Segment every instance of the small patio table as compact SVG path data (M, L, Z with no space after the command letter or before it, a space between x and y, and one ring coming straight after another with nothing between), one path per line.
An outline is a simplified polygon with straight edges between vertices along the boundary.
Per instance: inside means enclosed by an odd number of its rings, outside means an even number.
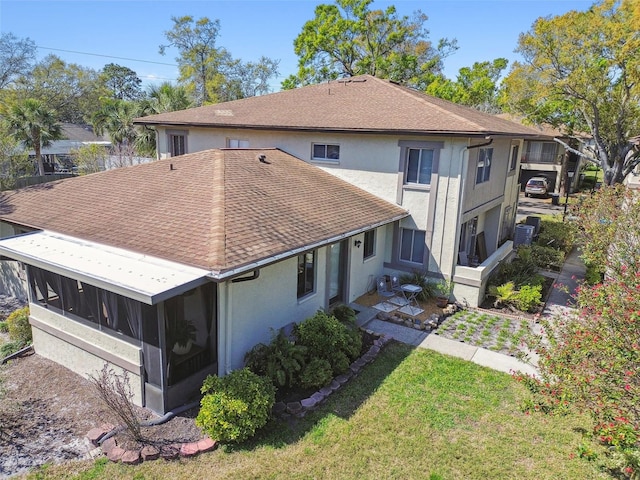
M400 286L404 296L407 301L407 305L399 310L403 312L412 315L416 315L424 311L420 307L417 301L417 295L423 290L420 286L412 284L404 284Z

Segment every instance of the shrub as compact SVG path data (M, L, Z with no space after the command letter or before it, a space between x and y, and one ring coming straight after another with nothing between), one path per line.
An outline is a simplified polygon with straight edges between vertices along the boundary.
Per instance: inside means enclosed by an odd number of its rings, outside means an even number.
M22 343L14 341L5 343L0 346L0 359L4 358L15 353L24 347Z
M576 225L570 222L563 222L555 220L551 220L543 217L541 221L540 230L536 243L541 246L546 247L552 247L562 251L566 255L570 253L573 248L576 241L577 231Z
M489 286L498 286L509 282L513 282L515 289L523 285L530 284L532 278L536 276L538 269L532 257L530 247L522 246L518 248L517 257L510 262L502 262L496 271L491 277L489 281Z
M494 306L498 307L506 305L511 305L514 301L516 297L517 291L515 290L515 286L513 282L508 282L498 286L491 286L489 289L489 294L495 298L494 302Z
M132 400L133 394L130 385L128 374L125 370L120 376L105 363L96 376L89 375L89 379L102 401L125 425L133 437L138 441L142 439L142 432L140 424L141 419L138 417L137 412Z
M350 360L354 360L359 356L362 345L362 336L358 330L348 328L334 317L319 310L314 316L307 319L295 327L295 331L299 344L307 347L309 358L319 358L327 360L331 366L334 375L342 374L348 368Z
M14 311L7 317L6 324L7 322L9 336L12 341L18 342L24 345L30 344L32 341L32 334L31 327L29 323L29 307L24 307Z
M561 269L565 259L565 255L562 250L550 247L538 245L531 245L531 256L532 260L538 268L558 271Z
M0 321L0 333L8 333L8 325L6 321Z
M592 286L598 284L602 282L604 278L604 273L596 266L592 264L587 264L586 267L585 280L584 278L586 284Z
M303 388L317 388L328 384L333 378L331 365L327 360L319 358L314 358L306 365L300 377L300 383Z
M523 285L516 294L514 300L516 306L520 311L533 312L540 306L542 297L541 286L535 286Z
M232 442L242 442L254 435L256 431L266 425L275 401L275 388L269 379L255 374L246 367L232 372L224 377L218 377L210 375L206 378L201 389L202 397L200 410L196 418L196 424L211 438L225 443Z
M404 274L400 276L401 285L406 283L416 285L422 288L421 292L415 297L420 301L427 301L436 296L436 283L429 280L425 272L415 271L410 274Z
M301 345L297 345L286 337L283 332L279 332L268 345L261 343L253 347L245 356L245 366L255 374L268 377L276 387L289 387L298 384L298 375L302 370L306 362L306 347Z
M356 327L356 314L353 309L346 305L338 305L333 309L332 314L334 316L342 323L350 327Z

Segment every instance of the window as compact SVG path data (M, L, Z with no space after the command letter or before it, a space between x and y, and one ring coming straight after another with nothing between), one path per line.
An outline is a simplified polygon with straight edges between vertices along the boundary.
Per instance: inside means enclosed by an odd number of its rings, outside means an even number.
M297 291L297 297L301 298L315 291L315 276L316 252L312 251L298 256L298 268Z
M233 139L229 139L228 138L227 143L228 148L249 148L249 141L247 140Z
M182 132L168 132L168 147L171 157L173 157L185 154L187 152L186 143L186 133Z
M406 174L405 179L406 183L421 184L429 185L431 181L434 151L430 149L419 149L409 148L407 151Z
M414 263L423 264L424 260L425 244L425 231L403 228L401 229L400 250L400 260L406 261Z
M340 157L340 146L331 144L312 144L312 159L317 160L338 161Z
M491 163L492 158L493 148L480 148L479 152L477 168L476 184L484 183L488 181L490 177Z
M375 255L375 231L374 229L364 232L364 240L363 259L367 259Z
M519 146L517 145L512 145L511 148L511 157L510 162L509 171L514 171L516 168L518 159L519 151Z
M557 154L558 144L554 142L530 142L527 144L526 161L532 163L559 163Z

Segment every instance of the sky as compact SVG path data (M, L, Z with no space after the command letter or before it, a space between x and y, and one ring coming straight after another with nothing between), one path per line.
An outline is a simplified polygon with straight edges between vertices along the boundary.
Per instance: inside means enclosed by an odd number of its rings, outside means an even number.
M136 72L145 85L177 80L176 49L168 48L165 56L159 55L159 45L167 43L164 33L172 28L171 18L189 15L197 19L203 17L221 22L217 45L226 48L234 58L244 61L257 61L262 55L279 61L279 78L271 84L274 91L279 90L281 81L297 71L297 58L292 45L306 21L313 19L315 6L322 3L333 3L333 0L137 0L0 0L0 33L10 32L20 38L30 38L37 46L38 60L52 53L67 62L99 70L109 63L125 66ZM394 4L399 15L411 15L419 9L429 17L426 26L430 33L429 38L434 44L441 38L457 39L459 49L444 61L444 75L454 80L459 69L474 63L504 57L512 64L519 57L514 53L520 33L528 32L536 18L560 15L570 10L587 10L595 2L579 0L394 0L374 0L369 9L382 9Z

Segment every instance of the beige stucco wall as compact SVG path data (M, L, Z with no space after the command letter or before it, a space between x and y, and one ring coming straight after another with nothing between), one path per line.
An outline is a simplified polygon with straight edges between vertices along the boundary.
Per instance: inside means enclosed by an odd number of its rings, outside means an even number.
M116 374L127 372L133 395L133 401L138 405L143 405L142 357L141 348L126 341L117 338L63 316L39 305L30 303L30 321L33 333L33 343L36 353L57 363L86 378L90 375L94 376L100 371L107 360L110 366Z

